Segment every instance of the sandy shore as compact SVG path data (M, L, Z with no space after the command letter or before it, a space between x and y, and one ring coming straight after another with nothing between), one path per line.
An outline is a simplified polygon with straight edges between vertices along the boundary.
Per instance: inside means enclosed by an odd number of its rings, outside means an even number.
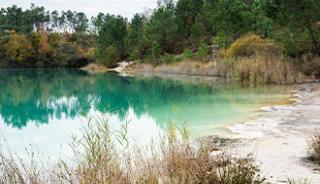
M185 61L181 61L179 62L169 63L167 64L155 65L144 63L136 63L129 66L124 69L124 72L135 75L140 74L156 74L169 75L167 74L176 75L199 76L210 77L215 77L219 76L218 74L218 70L216 64L216 62L207 62Z
M258 164L261 164L262 175L266 177L268 182L273 183L286 183L289 178L299 181L307 178L310 183L320 184L320 167L308 160L308 140L315 129L320 129L320 83L317 84L304 84L300 86L298 91L293 94L298 100L295 104L287 106L279 106L267 108L262 108L263 113L255 121L234 125L230 127L231 132L251 137L249 140L232 147L230 151L234 155L245 156L250 153L254 153Z
M126 75L127 74L123 71L132 64L132 62L128 62L124 61L120 63L118 63L118 66L114 68L108 68L105 66L101 64L94 63L90 63L90 64L84 67L80 68L80 70L87 72L91 74L99 74L108 72L112 71L116 72L120 74Z

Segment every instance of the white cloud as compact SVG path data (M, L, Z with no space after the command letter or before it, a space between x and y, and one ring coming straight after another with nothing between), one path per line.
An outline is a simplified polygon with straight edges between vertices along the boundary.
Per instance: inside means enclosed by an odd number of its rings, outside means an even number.
M139 13L143 12L145 8L152 8L156 7L156 0L0 0L0 7L5 7L10 6L15 4L16 5L23 8L29 8L32 3L39 6L44 6L48 10L52 11L53 10L60 10L58 11L66 10L81 11L87 14L89 17L97 15L100 12L104 13L119 14L126 17L131 18L135 13Z

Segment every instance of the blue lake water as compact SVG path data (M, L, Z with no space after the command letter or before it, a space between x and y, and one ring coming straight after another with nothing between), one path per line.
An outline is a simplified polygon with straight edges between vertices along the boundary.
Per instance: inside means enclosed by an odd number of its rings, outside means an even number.
M65 147L72 134L80 135L80 128L85 125L89 118L96 117L102 117L108 120L112 128L121 127L125 122L128 126L128 136L138 142L147 142L165 129L167 122L172 122L179 127L186 126L194 136L201 136L215 134L228 124L240 122L255 116L259 107L276 103L288 97L288 89L284 87L274 87L242 88L236 85L229 85L221 83L193 82L186 80L174 80L155 77L123 77L113 73L94 75L75 70L29 70L0 70L0 131L10 149L16 152L21 152L31 143L46 156L53 155L64 155L66 151Z

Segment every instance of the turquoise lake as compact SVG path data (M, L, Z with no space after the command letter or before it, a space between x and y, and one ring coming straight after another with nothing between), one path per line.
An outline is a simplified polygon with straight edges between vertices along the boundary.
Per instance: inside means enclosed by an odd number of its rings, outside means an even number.
M72 134L79 135L82 128L90 118L102 117L108 120L112 129L128 124L128 134L130 138L138 142L147 142L164 130L168 122L172 122L179 127L186 126L194 136L202 136L216 134L222 131L229 124L243 122L257 115L257 111L261 106L270 105L282 101L288 97L289 90L284 87L274 87L242 88L238 86L214 82L197 82L190 80L186 77L182 80L165 79L157 77L124 77L111 73L92 75L76 70L28 70L0 70L0 131L10 149L16 152L20 152L31 143L45 155L64 155L66 145Z

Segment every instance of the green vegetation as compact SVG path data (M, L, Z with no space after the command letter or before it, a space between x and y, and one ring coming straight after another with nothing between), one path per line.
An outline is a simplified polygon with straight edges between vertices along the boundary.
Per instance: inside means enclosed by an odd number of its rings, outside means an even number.
M267 55L276 60L277 65L288 65L305 74L319 77L320 35L320 4L318 0L290 1L269 0L265 1L259 0L248 1L240 0L180 0L176 2L172 0L159 0L158 7L147 13L135 14L131 21L121 16L100 13L90 21L83 12L63 11L46 11L44 7L38 7L32 4L29 9L23 10L16 6L2 8L0 14L0 67L80 67L94 61L104 64L109 67L115 67L121 60L139 60L147 63L156 64L170 63L181 60L210 61L222 60L228 63L232 60L238 63L243 59L253 60L257 57L264 63L268 63ZM260 65L258 70L268 70L264 65ZM264 83L273 80L263 79ZM236 68L242 64L235 64ZM284 80L277 82L282 84Z
M47 184L63 183L78 184L84 183L105 184L113 183L126 184L155 184L159 183L172 184L178 183L187 184L196 184L200 183L217 184L259 184L263 183L265 179L259 175L259 168L255 163L251 155L244 159L231 158L225 154L213 157L209 155L213 149L209 144L199 141L195 142L190 139L187 130L184 129L180 131L169 125L164 135L160 137L159 142L150 144L148 153L127 141L127 133L125 124L121 130L115 131L110 129L108 123L102 121L89 121L88 125L83 131L83 136L79 138L74 137L70 145L74 153L73 158L73 162L60 161L56 166L48 167L44 170L37 161L35 154L31 151L30 158L30 164L5 151L5 149L1 149L0 156L0 183ZM133 154L132 149L136 151Z

